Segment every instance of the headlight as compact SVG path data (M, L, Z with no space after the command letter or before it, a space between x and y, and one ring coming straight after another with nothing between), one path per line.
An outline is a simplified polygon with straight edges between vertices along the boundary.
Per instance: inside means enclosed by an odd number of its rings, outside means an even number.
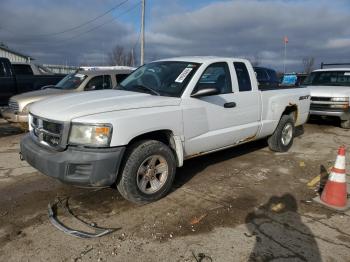
M105 147L109 146L112 133L112 126L108 124L91 125L85 124L74 124L73 122L71 129L69 139L69 144L74 144L90 146L97 147Z
M335 97L331 98L331 101L336 102L348 102L349 100L349 98L347 97Z

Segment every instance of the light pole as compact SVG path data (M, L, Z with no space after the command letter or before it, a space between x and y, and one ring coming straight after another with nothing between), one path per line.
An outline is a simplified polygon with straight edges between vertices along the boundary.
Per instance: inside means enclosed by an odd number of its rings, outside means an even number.
M287 36L285 36L284 39L284 73L286 73L286 67L287 51L287 45L289 41Z
M142 0L142 9L141 26L141 57L140 62L142 66L144 64L144 60L145 42L145 0Z

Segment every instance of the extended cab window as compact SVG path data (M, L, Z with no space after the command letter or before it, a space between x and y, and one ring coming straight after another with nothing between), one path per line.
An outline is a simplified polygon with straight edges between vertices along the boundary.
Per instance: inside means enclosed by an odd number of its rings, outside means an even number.
M202 75L194 90L194 92L198 91L199 90L208 88L212 87L216 87L220 92L220 94L223 94L232 93L232 89L231 80L229 69L227 63L223 62L218 62L220 63L214 63L207 67L207 68Z
M112 88L111 79L112 78L108 75L105 75L101 76L97 76L91 79L88 83L85 88L85 90L95 90L110 89Z
M248 71L244 63L242 62L234 62L234 65L236 73L240 92L247 91L251 91L252 89L250 78Z
M33 72L30 66L31 65L21 64L13 64L13 68L16 75L33 75Z

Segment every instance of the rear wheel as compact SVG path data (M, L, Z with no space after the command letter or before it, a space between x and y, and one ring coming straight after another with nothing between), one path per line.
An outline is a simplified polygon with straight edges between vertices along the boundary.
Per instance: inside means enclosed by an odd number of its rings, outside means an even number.
M170 148L161 142L152 140L146 140L135 143L127 152L126 159L121 176L117 184L117 187L122 196L128 200L135 203L147 203L155 201L165 196L171 188L175 175L176 167L176 163L174 155Z
M350 120L341 120L341 127L345 129L350 129Z
M272 135L268 138L268 142L269 148L273 151L281 152L285 152L289 150L293 143L294 135L295 134L294 119L291 115L283 115L281 118L279 123L276 129Z

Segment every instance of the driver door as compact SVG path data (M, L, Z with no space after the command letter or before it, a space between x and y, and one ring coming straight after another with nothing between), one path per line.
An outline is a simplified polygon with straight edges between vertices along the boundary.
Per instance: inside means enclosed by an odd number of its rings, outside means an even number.
M190 98L184 106L184 112L183 116L184 120L185 148L185 156L190 156L207 152L237 144L249 139L255 135L259 126L259 96L258 92L252 92L251 87L249 73L244 71L250 88L249 90L237 89L236 77L232 78L236 81L232 81L228 64L225 62L220 62L209 65L198 82L193 92L195 92L202 88L214 87L218 89L219 94L196 98ZM232 67L232 72L235 73L239 68ZM236 94L232 89L232 83L236 84L235 85ZM238 81L239 86L243 87L241 81ZM241 73L237 79L242 79Z

